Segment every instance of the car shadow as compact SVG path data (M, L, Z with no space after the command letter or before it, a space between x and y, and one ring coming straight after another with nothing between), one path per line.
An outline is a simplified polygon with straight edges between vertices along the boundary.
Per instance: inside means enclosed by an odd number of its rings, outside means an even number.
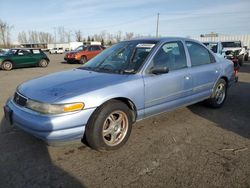
M51 159L48 150L48 148L45 143L27 134L20 130L13 127L3 118L2 119L0 125L0 187L75 187L85 187L82 182L73 177L62 169L54 164Z
M242 67L240 67L239 72L242 73L240 72L245 73L250 73L250 60L246 62L245 61Z
M201 103L195 104L188 107L192 112L206 119L215 123L220 127L227 130L235 133L241 136L249 139L250 137L250 128L249 124L250 120L250 107L249 103L250 97L250 83L242 82L238 82L230 88L229 88L228 92L228 96L222 108L216 109L209 108L204 105Z

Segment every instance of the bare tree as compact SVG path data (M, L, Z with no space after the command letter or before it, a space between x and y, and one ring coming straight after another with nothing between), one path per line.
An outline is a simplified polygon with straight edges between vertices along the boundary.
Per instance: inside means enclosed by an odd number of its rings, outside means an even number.
M18 34L18 41L21 43L49 43L53 42L53 38L51 33L45 32L32 31L28 31L28 32L23 31Z
M125 40L129 40L133 38L134 37L134 33L132 32L126 32L124 38Z
M11 39L10 37L10 33L13 27L14 26L9 25L8 23L4 22L1 20L0 21L0 44L1 44L6 47L10 46Z
M28 43L28 40L27 35L25 31L21 31L23 32L19 32L18 37L18 42L21 43Z
M118 31L115 36L115 38L116 42L120 42L122 38L122 32L120 31Z
M65 37L66 35L65 30L63 26L61 26L57 28L59 40L60 43L64 43L65 41Z
M39 43L39 41L38 32L36 31L30 31L28 32L29 38L29 42L32 43Z
M75 34L76 40L77 42L81 42L82 40L82 34L80 30L76 31L75 30Z

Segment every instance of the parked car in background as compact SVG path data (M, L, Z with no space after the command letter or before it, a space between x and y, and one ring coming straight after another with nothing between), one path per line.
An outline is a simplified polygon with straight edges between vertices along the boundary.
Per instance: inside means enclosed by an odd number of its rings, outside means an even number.
M220 56L222 56L222 46L221 42L203 42L203 43L205 46L216 54Z
M220 56L225 57L228 55L226 54L234 54L235 58L236 57L239 64L241 66L243 65L244 61L248 61L248 52L245 47L242 46L241 41L225 41L223 42L204 42L202 43L215 53Z
M222 43L223 53L227 53L225 52L230 51L234 53L237 57L238 61L241 67L244 63L244 61L247 61L248 59L247 51L243 46L241 42L242 41L228 41L224 42L220 42Z
M206 100L207 104L214 108L222 107L227 97L227 90L235 80L233 65L231 61L216 56L202 44L194 40L182 38L157 38L153 39L140 39L120 42L107 49L79 68L52 74L23 83L17 89L13 97L8 100L4 108L6 118L10 123L51 144L64 141L79 140L85 136L88 143L92 148L99 150L114 150L125 144L129 137L134 122L160 113Z
M64 52L63 48L52 48L54 49L50 49L49 52L51 54L63 54Z
M0 55L4 54L6 52L4 50L0 49Z
M75 62L83 64L85 63L94 57L105 49L106 48L100 45L91 45L87 46L81 45L73 51L71 51L65 54L64 60L66 60L68 64L69 63L75 63Z
M0 64L2 69L5 70L11 70L12 68L25 67L30 66L34 66L47 67L50 60L49 59L45 53L40 49L31 49L17 48L13 48L4 54L0 56Z

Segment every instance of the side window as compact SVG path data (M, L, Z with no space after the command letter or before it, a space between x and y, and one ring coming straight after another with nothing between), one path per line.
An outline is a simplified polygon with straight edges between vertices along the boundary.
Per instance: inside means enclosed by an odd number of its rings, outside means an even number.
M186 58L184 47L182 43L183 42L178 41L176 42L169 42L163 45L158 51L153 60L153 66L164 66L168 67L169 71L174 70L185 68L187 67L187 63Z
M99 46L90 46L89 49L89 51L95 51L100 50Z
M196 66L208 64L212 63L211 58L212 58L211 55L207 49L199 44L194 42L187 41L186 43L187 47L190 57L192 66Z
M19 50L18 53L18 54L29 55L31 54L31 51L30 50L22 49L23 50Z
M41 53L39 49L34 49L32 50L33 54L40 54Z

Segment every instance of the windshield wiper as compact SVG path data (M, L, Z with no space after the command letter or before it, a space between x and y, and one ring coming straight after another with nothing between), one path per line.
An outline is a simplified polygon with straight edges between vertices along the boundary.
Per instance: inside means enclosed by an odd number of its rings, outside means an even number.
M93 71L97 71L96 68L90 67L85 67L81 66L83 67L78 67L78 69L86 70Z
M127 69L123 70L120 70L121 74L135 74L137 72L133 69Z

